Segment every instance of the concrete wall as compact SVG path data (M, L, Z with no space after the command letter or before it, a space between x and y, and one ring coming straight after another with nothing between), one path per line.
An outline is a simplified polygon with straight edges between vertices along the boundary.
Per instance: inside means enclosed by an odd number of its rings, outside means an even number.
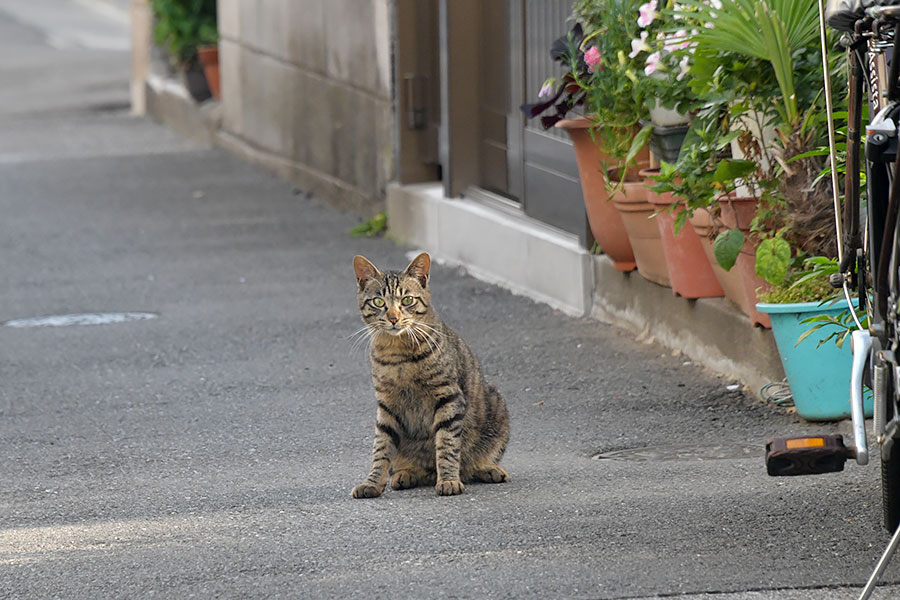
M218 0L223 113L222 129L223 143L258 162L273 167L303 188L339 206L367 216L383 210L386 185L394 176L392 120L389 0Z

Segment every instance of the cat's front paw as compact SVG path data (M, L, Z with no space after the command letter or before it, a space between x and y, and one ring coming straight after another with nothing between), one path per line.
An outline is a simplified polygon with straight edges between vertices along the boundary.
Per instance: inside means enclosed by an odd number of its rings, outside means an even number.
M353 488L352 493L353 498L374 498L379 496L382 494L383 488L379 488L374 485L367 483L363 483Z
M407 489L415 487L419 485L419 481L415 474L407 470L399 471L393 474L390 480L391 489L398 490Z
M489 483L503 483L509 481L509 476L506 470L498 465L491 465L475 472L472 477L480 482Z
M443 496L458 495L463 493L465 489L464 484L459 480L449 480L447 481L438 481L435 486L435 490L437 494Z

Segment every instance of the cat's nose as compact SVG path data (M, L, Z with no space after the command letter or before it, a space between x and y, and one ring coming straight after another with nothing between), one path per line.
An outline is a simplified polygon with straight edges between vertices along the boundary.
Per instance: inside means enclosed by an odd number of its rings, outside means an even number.
M390 313L389 312L387 316L388 319L392 324L396 324L399 319L399 315Z

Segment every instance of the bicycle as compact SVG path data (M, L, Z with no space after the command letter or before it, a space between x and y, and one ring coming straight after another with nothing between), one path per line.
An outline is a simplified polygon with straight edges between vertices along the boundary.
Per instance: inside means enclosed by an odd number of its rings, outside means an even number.
M840 269L831 279L832 286L842 289L851 309L857 329L851 335L853 357L850 387L853 446L845 446L841 436L819 436L773 440L767 446L767 467L770 475L800 475L840 471L849 457L861 465L869 464L869 450L863 405L864 386L873 390L873 433L880 450L884 525L894 534L859 599L868 598L888 562L900 543L900 218L900 61L891 58L900 56L900 0L827 0L819 0L820 20L826 103L828 112L830 159ZM848 66L848 107L844 191L841 203L825 24L841 33L841 45L846 49ZM860 174L864 159L866 180L863 195ZM862 136L863 115L867 111L870 116Z

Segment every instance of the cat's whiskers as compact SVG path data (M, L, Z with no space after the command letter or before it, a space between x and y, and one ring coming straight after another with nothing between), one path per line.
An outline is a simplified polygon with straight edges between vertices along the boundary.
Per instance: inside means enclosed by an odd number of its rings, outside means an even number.
M424 339L420 339L420 333L421 333L418 329L415 324L410 324L408 328L415 343L417 347L421 346Z
M408 325L401 330L401 335L405 335L409 337L413 342L417 342L417 338L416 337L412 331L410 326Z
M424 322L420 321L415 321L414 319L413 324L414 324L438 336L438 337L442 337L443 333L438 329Z
M443 338L443 332L436 328L426 323L419 321L413 321L415 327L421 332L423 336L427 336L433 343L433 347L435 348L439 345L439 341Z
M439 343L430 332L422 326L425 324L414 322L412 327L416 333L416 339L420 335L422 336L422 340L425 341L432 350L437 350Z
M350 352L352 353L358 351L367 341L370 348L376 334L378 333L376 324L366 323L364 326L349 336L348 339L352 341Z

